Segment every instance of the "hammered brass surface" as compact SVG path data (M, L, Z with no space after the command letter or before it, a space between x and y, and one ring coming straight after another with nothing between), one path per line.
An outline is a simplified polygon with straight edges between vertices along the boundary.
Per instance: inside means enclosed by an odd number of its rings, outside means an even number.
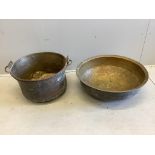
M113 91L117 92L122 91L126 91L141 87L148 79L148 74L145 68L139 63L131 59L125 58L127 57L115 56L100 56L102 57L97 57L89 59L82 63L81 63L77 69L77 74L81 81L82 82L83 82L87 85L94 88L105 91Z
M25 97L33 102L40 103L47 102L57 98L63 94L66 91L67 85L65 70L68 65L69 61L69 59L58 53L52 52L42 52L38 53L33 53L29 55L25 56L21 58L16 61L11 69L10 75L17 80L19 84L23 94Z
M97 66L93 68L89 69L84 74L83 80L86 82L91 83L89 84L100 89L115 90L124 90L131 89L139 85L140 84L140 80L139 79L135 74L128 70L122 67L118 67L109 65L100 65L102 66Z

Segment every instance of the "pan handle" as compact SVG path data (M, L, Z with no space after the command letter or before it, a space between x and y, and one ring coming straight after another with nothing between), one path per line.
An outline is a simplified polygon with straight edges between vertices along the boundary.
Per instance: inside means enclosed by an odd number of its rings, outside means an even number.
M69 66L72 62L72 60L67 56L66 58L67 62L67 66Z
M8 73L10 73L10 69L12 68L13 64L13 62L11 60L5 68L5 72Z

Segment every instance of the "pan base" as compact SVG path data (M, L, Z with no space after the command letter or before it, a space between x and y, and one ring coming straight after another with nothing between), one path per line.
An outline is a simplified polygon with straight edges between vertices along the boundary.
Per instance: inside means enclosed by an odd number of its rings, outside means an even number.
M88 83L89 85L102 90L118 91L122 91L131 89L136 87L140 84L140 80L139 79L133 72L128 70L128 69L122 67L109 65L101 65L97 66L93 66L95 67L89 69L83 74L83 78L84 82Z

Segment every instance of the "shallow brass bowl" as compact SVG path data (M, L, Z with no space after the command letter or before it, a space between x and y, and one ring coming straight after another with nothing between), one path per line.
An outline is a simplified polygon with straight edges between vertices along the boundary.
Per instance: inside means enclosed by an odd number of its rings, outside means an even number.
M96 98L104 100L105 99L115 99L124 97L132 93L129 92L134 92L139 88L141 87L147 82L148 78L148 73L144 66L138 62L129 58L121 56L115 55L107 55L105 56L98 56L90 58L79 64L76 71L77 75L85 89L90 95Z

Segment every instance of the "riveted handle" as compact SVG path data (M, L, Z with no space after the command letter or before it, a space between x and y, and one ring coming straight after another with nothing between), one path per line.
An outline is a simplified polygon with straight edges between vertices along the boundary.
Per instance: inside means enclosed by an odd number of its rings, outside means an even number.
M13 65L13 62L11 60L5 68L5 72L8 73L10 73L10 71Z
M71 64L72 62L72 61L68 56L66 57L67 61L67 66Z

